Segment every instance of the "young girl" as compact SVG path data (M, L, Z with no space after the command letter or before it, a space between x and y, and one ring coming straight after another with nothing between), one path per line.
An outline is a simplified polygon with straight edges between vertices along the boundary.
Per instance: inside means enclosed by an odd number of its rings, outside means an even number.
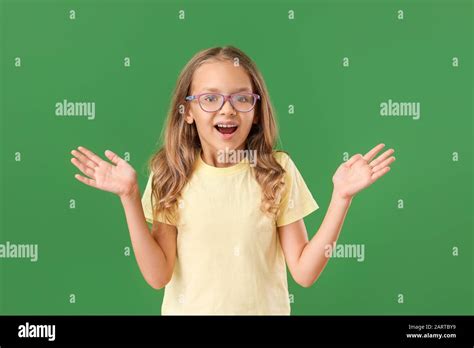
M327 250L337 240L351 201L355 194L372 184L391 169L387 166L395 160L392 149L373 159L385 144L379 144L364 155L357 154L339 166L332 179L333 192L327 213L316 235L309 241L303 218L318 208L300 173L287 153L274 150L277 133L274 112L264 80L254 62L239 49L229 46L208 49L197 53L186 65L178 78L165 129L163 147L149 160L150 174L142 199L135 170L124 160L108 149L104 154L112 163L105 161L83 146L73 151L72 163L88 177L77 174L75 178L87 185L117 194L122 202L137 263L146 281L155 289L165 288L161 314L258 314L289 315L290 309L286 265L295 281L303 287L310 287L322 272L329 258ZM152 224L150 231L147 221Z

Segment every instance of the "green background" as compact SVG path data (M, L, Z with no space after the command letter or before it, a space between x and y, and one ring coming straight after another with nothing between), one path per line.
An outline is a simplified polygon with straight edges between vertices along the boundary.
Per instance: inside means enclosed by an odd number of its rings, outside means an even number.
M124 256L124 247L131 247L124 212L117 196L88 187L73 178L78 171L70 162L70 150L82 144L102 156L107 147L120 155L130 152L130 162L139 173L142 193L147 180L146 161L156 149L177 76L188 60L198 51L213 46L231 44L240 48L254 59L265 78L280 126L280 147L290 153L321 209L305 219L310 238L315 234L326 213L332 190L331 176L347 154L364 153L380 142L396 150L396 160L388 174L353 199L338 244L365 244L365 262L354 259L332 259L312 288L301 288L289 277L289 289L294 298L291 314L473 314L473 168L472 164L473 74L473 1L112 1L24 1L0 0L1 90L0 242L39 244L39 261L24 259L0 259L0 314L160 314L163 290L156 291L146 284L133 256ZM55 116L55 103L63 100L96 102L96 118ZM421 118L380 116L379 104L389 100L421 103ZM342 67L343 56L350 59L350 67ZM288 10L295 10L295 20L288 20ZM131 67L124 67L124 57L131 57ZM459 67L452 67L452 57L459 57ZM69 10L76 10L76 20L69 19ZM404 20L396 19L399 9L404 10ZM178 19L178 10L185 10L185 20ZM76 200L76 209L69 209L69 199ZM76 304L69 303L69 294L76 294ZM21 67L14 67L15 57L21 57ZM295 114L288 114L289 105L295 105ZM452 256L453 247L459 247L459 256ZM452 161L453 152L459 153L459 161ZM398 303L398 294L403 294L405 303ZM15 161L16 152L21 152L21 162ZM401 198L405 208L396 206Z

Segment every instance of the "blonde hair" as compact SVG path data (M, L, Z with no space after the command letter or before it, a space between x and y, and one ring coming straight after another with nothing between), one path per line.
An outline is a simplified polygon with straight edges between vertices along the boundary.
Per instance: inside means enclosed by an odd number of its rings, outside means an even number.
M284 182L284 170L273 156L273 149L275 145L278 132L273 109L263 77L253 61L241 50L232 46L225 46L206 49L195 54L182 70L177 80L167 118L162 147L148 160L148 168L153 173L152 186L152 198L155 203L153 211L153 217L155 221L159 212L163 212L168 221L173 221L176 217L176 209L178 200L182 191L190 177L201 146L195 123L187 124L184 118L183 107L188 110L184 99L190 92L193 73L205 62L212 60L224 61L229 60L234 62L238 58L238 63L248 72L255 92L261 96L255 107L255 116L258 122L253 125L246 142L247 150L256 150L256 164L252 169L255 177L262 190L262 198L261 211L275 217L278 211L279 202Z

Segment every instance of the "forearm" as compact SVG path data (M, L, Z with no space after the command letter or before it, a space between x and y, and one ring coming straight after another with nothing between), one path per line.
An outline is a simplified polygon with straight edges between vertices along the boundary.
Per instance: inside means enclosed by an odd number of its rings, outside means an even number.
M314 283L319 276L326 265L329 259L326 255L327 246L332 246L338 238L341 230L348 210L351 204L352 199L346 199L340 198L334 191L327 212L320 227L314 236L304 247L298 262L298 273L302 280L302 283L308 286Z
M129 195L120 197L121 202L123 206L130 235L131 241L135 256L141 272L148 284L157 289L163 287L168 281L168 275L166 259L164 252L158 243L151 234L145 218L141 202L138 186Z

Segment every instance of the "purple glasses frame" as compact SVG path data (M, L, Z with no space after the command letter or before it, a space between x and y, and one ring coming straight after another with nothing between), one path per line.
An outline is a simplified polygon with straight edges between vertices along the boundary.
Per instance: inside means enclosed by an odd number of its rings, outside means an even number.
M206 112L215 112L221 110L221 109L227 100L229 100L231 104L234 109L240 112L249 112L254 109L254 108L256 104L257 100L260 100L260 95L254 93L244 92L240 92L227 95L226 95L219 93L205 92L207 93L201 93L196 95L188 96L185 98L187 101L198 100L198 103L201 109ZM213 111L208 111L204 109L199 101L199 98L203 95L208 95L206 94L218 95L223 97L223 101L221 105L217 110ZM254 102L252 106L249 110L243 111L240 110L235 107L232 103L232 96L237 95L241 95L244 94L249 95L249 94L254 96Z

